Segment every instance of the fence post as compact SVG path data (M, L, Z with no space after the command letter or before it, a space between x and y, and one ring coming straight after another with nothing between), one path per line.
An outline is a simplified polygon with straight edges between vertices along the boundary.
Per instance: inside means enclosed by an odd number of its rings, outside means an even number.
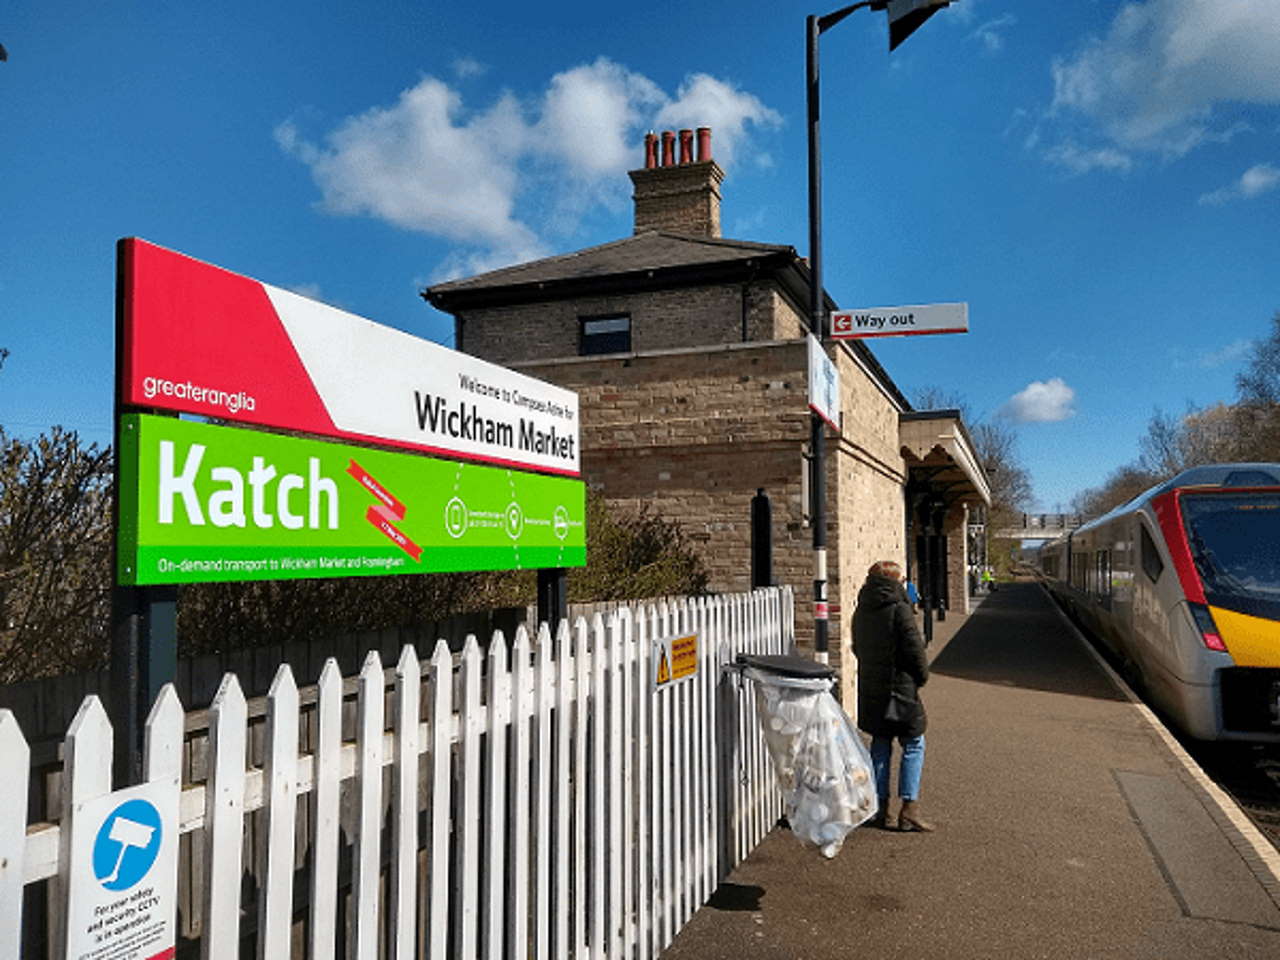
M555 920L553 939L555 957L559 960L569 960L571 953L569 939L570 920L568 907L570 874L572 790L577 786L572 779L571 766L573 704L574 700L570 627L567 619L561 619L555 634L556 695L555 753L556 757L555 781L556 821L554 832L556 856L554 879L555 899L553 905Z
M535 660L534 682L536 694L536 709L534 751L535 775L534 836L536 843L533 866L535 927L534 948L533 954L536 960L547 960L550 954L552 916L551 911L551 824L552 820L551 795L551 717L554 706L555 691L551 657L551 626L545 622L539 625L537 644L534 652ZM562 615L555 623L564 621Z
M460 681L461 701L458 712L458 795L454 818L454 829L458 851L457 870L457 898L455 904L456 939L458 956L468 958L477 956L479 868L481 813L479 800L481 775L480 736L484 726L481 698L482 662L478 643L475 635L468 635L462 651Z
M573 955L579 955L587 942L587 844L586 825L588 784L587 745L589 697L590 686L588 625L580 616L574 624L575 712L575 727L573 771L574 835L574 865L573 914L571 928Z
M485 909L481 955L484 960L501 960L503 955L506 899L504 862L506 857L505 832L508 799L507 750L508 727L511 722L511 699L513 694L509 670L507 644L503 631L494 631L488 650L488 708L489 748L487 779L488 809L487 821L492 826L487 832L486 860L488 885L484 897Z
M513 663L511 672L513 685L510 760L512 767L510 790L512 809L511 845L508 851L508 872L512 886L508 907L508 939L515 956L528 957L529 834L530 795L529 776L530 742L529 725L532 708L530 645L527 629L521 624L517 631L512 653Z
M421 667L413 644L402 647L396 670L395 755L393 771L392 836L393 861L391 872L390 902L391 956L397 960L410 960L416 955L416 910L418 791L419 780Z
M297 756L298 732L298 692L289 665L281 663L268 694L263 784L264 806L262 817L261 859L262 869L259 886L258 955L262 960L289 955L293 907L294 838L296 817Z
M337 883L339 847L341 715L343 683L337 661L331 657L326 660L318 681L317 738L312 758L313 765L310 914L310 957L314 960L333 960L337 945Z
M0 819L0 956L16 957L20 956L27 816L28 786L30 771L30 750L14 716L9 710L0 710L0 809L5 813Z
M427 955L433 960L444 960L447 951L449 918L449 836L451 796L453 669L452 656L446 641L438 640L431 659L431 680L432 698L430 710L431 787L429 819L430 839L428 857L430 868L429 918L427 927L429 942Z
M93 695L83 701L68 731L64 744L64 752L58 874L53 900L55 912L53 920L55 949L54 956L60 957L66 953L68 913L68 893L67 878L70 872L71 838L74 827L75 807L79 803L111 792L112 729L100 700Z
M244 811L247 707L235 674L226 674L209 710L209 772L205 790L205 861L202 960L216 960L237 955L239 947L241 878Z
M607 725L605 682L605 670L607 646L603 617L598 613L593 616L591 627L591 670L590 703L592 760L590 777L592 806L590 847L592 851L591 880L591 918L590 939L591 955L604 957L607 953L606 916L606 859L608 840L606 829L605 789L607 782L605 756Z

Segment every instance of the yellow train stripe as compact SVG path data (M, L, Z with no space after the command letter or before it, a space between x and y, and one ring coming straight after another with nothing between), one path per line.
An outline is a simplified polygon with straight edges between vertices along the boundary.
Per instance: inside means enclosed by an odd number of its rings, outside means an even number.
M1220 635L1230 654L1238 666L1255 667L1280 667L1280 621L1256 617L1210 606L1210 610Z

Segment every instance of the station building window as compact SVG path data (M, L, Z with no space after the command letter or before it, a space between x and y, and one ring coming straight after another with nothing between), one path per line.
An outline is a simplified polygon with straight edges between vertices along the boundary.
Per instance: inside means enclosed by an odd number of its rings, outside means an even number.
M631 319L629 314L613 314L604 316L580 317L580 328L579 354L583 356L627 352L632 350L631 330Z

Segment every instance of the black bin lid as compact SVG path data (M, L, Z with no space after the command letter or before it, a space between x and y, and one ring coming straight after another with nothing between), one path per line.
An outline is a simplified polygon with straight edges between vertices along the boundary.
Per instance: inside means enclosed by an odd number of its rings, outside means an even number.
M754 668L766 673L801 679L832 679L836 671L831 666L793 655L770 655L738 654L736 661L741 665Z

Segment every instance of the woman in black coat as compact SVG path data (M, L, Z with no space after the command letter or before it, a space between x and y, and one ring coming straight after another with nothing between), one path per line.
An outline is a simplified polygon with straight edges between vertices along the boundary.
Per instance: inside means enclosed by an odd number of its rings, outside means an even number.
M919 816L919 794L925 747L926 713L917 691L928 680L928 667L921 637L902 583L901 567L891 560L874 563L860 591L853 622L853 646L858 665L858 727L872 736L871 754L881 808L875 822L888 828L893 820L887 816L893 739L897 739L902 749L897 792L903 803L897 822L900 830L930 832L934 827Z

